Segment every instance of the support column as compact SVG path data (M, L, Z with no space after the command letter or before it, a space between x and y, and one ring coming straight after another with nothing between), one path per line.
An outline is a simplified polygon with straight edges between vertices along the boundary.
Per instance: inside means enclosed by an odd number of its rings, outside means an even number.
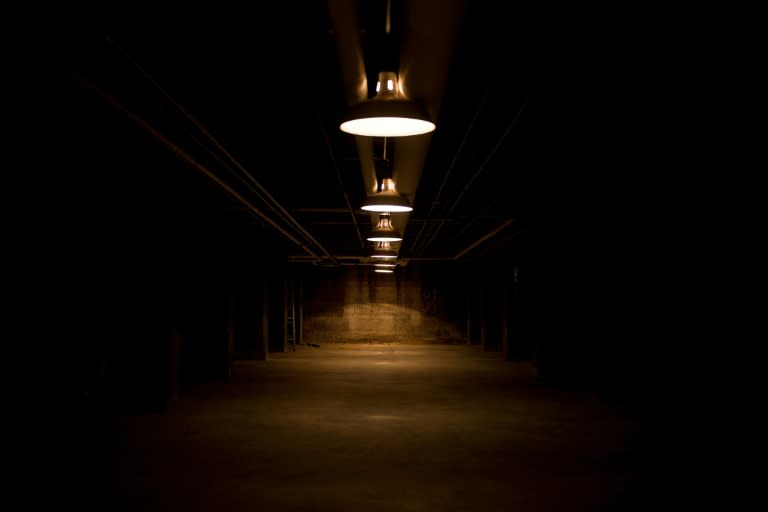
M487 316L485 310L486 296L485 298L486 292L485 287L481 287L480 294L478 298L479 311L480 343L483 349L484 350L488 350L487 341Z
M472 290L470 286L466 293L466 340L467 344L471 344L472 340L472 323L471 319L472 315Z
M298 294L298 298L296 320L296 327L297 331L296 338L296 343L300 345L303 344L303 284L302 280L297 280Z
M236 324L235 320L236 300L234 292L229 293L227 305L227 344L226 367L226 375L230 376L233 362L235 358L235 346Z
M261 333L259 347L258 358L264 360L268 360L269 346L269 279L265 276L263 280L263 289L261 305L262 314L261 319Z
M180 374L182 343L182 337L178 327L173 327L170 332L169 347L169 380L168 399L169 403L175 402L179 398L180 381L181 377Z
M508 361L511 360L511 355L509 333L509 290L507 284L503 284L501 290L501 334L502 350L504 355L504 359Z
M282 352L295 351L296 333L295 298L294 279L286 278L283 283L282 294L283 312Z

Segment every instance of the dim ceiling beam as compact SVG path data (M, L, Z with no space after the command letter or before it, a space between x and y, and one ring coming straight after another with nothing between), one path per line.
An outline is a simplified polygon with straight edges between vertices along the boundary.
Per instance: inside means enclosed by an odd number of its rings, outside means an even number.
M509 219L496 228L474 242L468 246L453 258L457 260L476 247L494 236L502 231L510 225L515 222L515 219Z
M199 162L144 119L130 110L115 98L84 77L77 77L78 81L88 89L92 91L143 129L183 161L209 178L232 197L243 205L249 211L254 214L306 252L315 261L321 260L321 257L295 237L284 229L268 216L252 204L244 197L207 167ZM333 260L333 256L328 255L329 259Z

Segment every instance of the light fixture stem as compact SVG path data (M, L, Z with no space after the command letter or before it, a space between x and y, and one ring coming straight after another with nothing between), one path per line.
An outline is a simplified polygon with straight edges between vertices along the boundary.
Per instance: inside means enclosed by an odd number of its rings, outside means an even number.
M391 26L390 18L390 14L391 0L388 0L387 3L386 22L385 26L385 30L386 34L390 34Z
M385 135L383 142L383 160L386 161L387 159L387 138Z

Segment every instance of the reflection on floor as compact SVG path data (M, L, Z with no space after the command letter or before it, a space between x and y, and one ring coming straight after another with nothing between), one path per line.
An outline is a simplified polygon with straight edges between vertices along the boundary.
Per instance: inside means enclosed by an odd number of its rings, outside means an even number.
M141 511L522 511L564 511L687 510L724 498L718 489L729 469L720 466L727 457L711 434L717 427L707 413L633 414L587 394L544 387L537 383L534 368L526 363L504 362L498 353L483 352L478 346L394 344L321 344L317 347L300 346L297 352L271 354L268 361L236 362L229 379L182 393L165 412L107 418L80 437L83 446L70 449L80 459L70 469L81 474L60 475L66 485L56 500L61 506L70 501L82 510Z

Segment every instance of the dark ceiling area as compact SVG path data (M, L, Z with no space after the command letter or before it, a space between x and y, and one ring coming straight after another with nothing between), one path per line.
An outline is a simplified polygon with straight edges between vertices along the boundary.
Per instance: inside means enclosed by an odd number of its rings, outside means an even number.
M232 267L271 255L280 260L318 265L367 264L372 246L365 239L376 219L360 209L375 175L374 160L389 158L399 191L414 205L414 211L392 219L405 238L397 248L401 265L413 261L466 261L498 250L523 251L534 229L562 218L574 231L587 224L584 192L589 192L590 169L579 161L580 144L588 138L586 51L576 33L553 22L554 17L521 11L509 13L494 4L385 1L265 2L249 13L200 7L166 12L94 11L58 20L40 28L50 68L40 85L48 148L40 155L50 157L46 204L61 204L52 234L70 249L83 242L107 260L121 261L199 253ZM347 134L337 127L347 106L366 97L365 77L373 84L379 67L398 67L405 91L426 106L438 128L430 134L388 140Z

